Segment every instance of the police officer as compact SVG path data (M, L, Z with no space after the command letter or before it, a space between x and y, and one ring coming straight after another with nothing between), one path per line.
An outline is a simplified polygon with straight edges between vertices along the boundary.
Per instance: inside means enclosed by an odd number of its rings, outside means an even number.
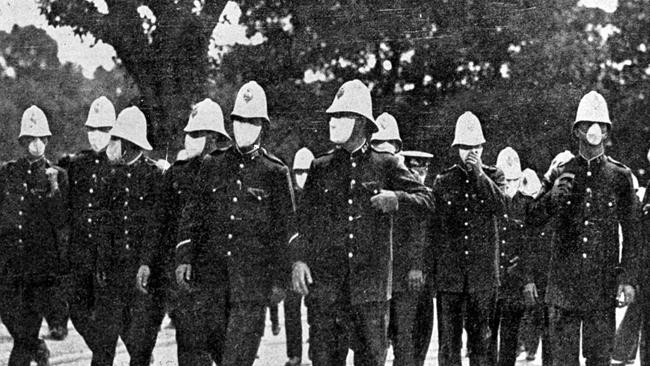
M3 248L0 258L0 317L11 335L14 343L8 362L8 366L28 366L34 359L39 366L48 365L49 352L44 342L38 338L43 317L49 307L51 296L60 296L57 290L67 266L64 255L66 247L65 199L67 192L67 176L64 170L45 159L45 151L51 134L45 114L37 106L30 106L22 115L19 142L26 152L24 157L5 163L0 169L0 238Z
M76 329L88 343L93 341L97 335L91 334L95 328L92 324L92 309L94 305L95 291L99 280L96 276L99 272L97 266L97 249L101 242L106 243L108 236L106 229L110 226L110 214L108 208L110 202L108 188L109 170L105 150L110 138L109 132L115 122L115 111L113 105L107 98L102 96L92 102L85 125L90 149L72 155L64 156L59 163L63 168L67 169L70 185L67 201L70 227L70 245L69 258L73 280L71 297L69 297L71 318Z
M440 365L461 365L461 339L464 321L468 336L468 347L471 351L470 362L474 365L488 365L493 363L490 358L491 334L489 323L496 301L496 292L499 282L498 234L496 230L496 219L504 214L505 200L501 187L504 183L503 173L497 168L484 165L480 159L485 141L478 118L472 112L466 112L457 119L454 139L452 146L458 148L460 161L437 176L433 184L433 192L437 213L433 218L430 234L434 246L436 273L438 327L440 344L439 359Z
M579 365L580 335L582 333L582 353L585 357L587 365L609 365L615 327L615 309L618 298L621 306L634 302L637 271L637 265L636 200L630 169L605 155L604 142L611 130L611 123L605 98L593 90L581 99L572 131L579 143L579 155L551 169L545 177L544 188L531 208L527 219L532 223L540 224L555 216L556 238L551 259L546 300L550 307L550 340L554 365ZM622 259L619 263L619 224L622 232Z
M285 327L287 347L287 354L288 360L284 366L297 366L301 364L302 356L302 321L301 312L302 296L294 291L290 291L286 295L284 302ZM299 207L305 183L309 173L309 169L314 159L313 153L307 148L303 147L297 151L294 157L293 163L294 191L297 207Z
M536 302L537 291L528 266L530 257L532 238L524 224L526 208L533 197L522 193L522 184L523 174L519 157L516 151L510 147L506 147L498 153L496 167L504 173L507 202L507 211L499 221L499 245L500 277L501 281L495 315L492 320L493 345L490 349L495 352L495 364L502 366L511 366L516 363L518 344L518 337L521 321L527 306L533 306Z
M424 226L419 227L424 222L414 211L397 214L394 220L393 251L393 286L390 304L388 334L392 341L395 365L414 366L414 331L416 311L420 294L424 286L424 257L425 233ZM383 113L375 119L379 127L379 131L373 134L371 140L372 147L377 151L384 151L394 155L400 153L402 149L402 143L396 119L388 113ZM419 238L413 235L420 234Z
M98 286L95 290L95 303L92 310L91 339L87 343L93 353L92 365L112 365L118 336L122 338L129 353L131 366L148 365L164 313L162 290L162 269L160 264L159 231L160 224L156 216L156 204L161 199L159 195L159 183L162 178L162 172L143 158L143 151L152 149L146 137L146 120L144 114L136 107L129 107L120 112L110 134L110 141L106 149L107 160L111 166L108 179L109 207L108 227L106 234L109 240L98 240L96 265Z
M223 341L221 366L252 365L263 334L266 306L281 301L288 274L286 254L290 221L293 215L293 195L289 170L281 161L261 147L261 134L270 127L265 93L260 85L252 81L243 85L238 92L232 114L235 145L224 151L206 156L196 180L197 185L184 210L176 253L188 253L180 259L176 272L182 286L187 282L203 295L210 307L203 329L209 342ZM200 344L196 352L206 352Z
M299 235L292 243L294 258L292 280L294 289L306 296L310 328L310 346L313 365L344 365L349 347L355 351L355 363L365 365L383 365L385 361L388 301L391 293L391 243L392 213L405 214L411 210L430 209L428 191L408 170L396 156L388 152L375 151L369 144L371 134L379 129L373 117L370 91L360 80L352 80L342 85L327 112L330 116L330 140L338 147L314 160L306 183L299 214Z
M165 174L162 195L163 210L160 214L163 225L163 247L167 249L164 257L172 258L174 272L177 264L182 264L191 253L185 252L186 246L182 246L175 250L179 229L181 213L193 190L202 161L208 153L220 153L219 147L223 142L232 140L225 129L222 108L215 102L207 98L194 106L185 129L184 148L176 161ZM175 323L178 360L179 365L212 365L212 360L209 354L195 351L196 347L209 351L215 358L221 353L208 347L210 334L203 329L208 316L206 302L202 302L198 292L189 285L190 273L179 273L180 278L174 281L183 287L170 290L171 316Z

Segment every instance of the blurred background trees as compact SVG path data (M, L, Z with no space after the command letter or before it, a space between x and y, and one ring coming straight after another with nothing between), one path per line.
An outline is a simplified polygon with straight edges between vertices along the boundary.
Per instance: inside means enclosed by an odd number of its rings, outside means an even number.
M269 147L289 163L296 150L305 145L320 153L331 147L327 140L327 119L324 112L342 82L359 77L372 88L375 116L387 110L399 120L405 148L426 150L436 154L434 172L441 169L457 156L450 148L456 118L465 110L473 110L482 120L487 141L484 161L493 163L499 150L509 145L519 151L524 165L543 172L556 152L576 148L569 132L580 97L593 88L605 95L615 126L608 153L632 167L644 182L650 127L647 108L649 66L650 2L641 0L621 0L615 13L579 6L576 0L372 0L239 0L240 19L230 19L221 13L227 2L206 0L106 0L107 12L100 12L91 0L37 0L44 16L53 26L70 26L78 35L89 34L115 47L118 67L109 72L98 69L93 80L86 80L72 65L58 65L55 44L39 29L16 28L9 34L0 34L2 83L0 99L6 128L1 131L3 159L10 155L21 111L31 103L42 106L52 121L57 151L78 149L84 141L82 126L90 101L103 93L116 102L118 111L128 104L138 104L149 117L150 137L160 156L181 147L181 132L192 104L208 96L220 103L228 116L239 85L254 78L266 89L273 126L267 139ZM248 35L263 40L252 44L220 45L215 25L238 21L247 27ZM15 51L24 46L37 52Z

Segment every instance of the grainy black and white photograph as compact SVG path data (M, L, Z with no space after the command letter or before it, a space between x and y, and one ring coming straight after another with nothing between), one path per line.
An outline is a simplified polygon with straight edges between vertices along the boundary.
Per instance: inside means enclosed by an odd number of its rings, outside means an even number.
M645 197L650 175L650 0L0 0L0 366L577 366L650 365L650 197Z

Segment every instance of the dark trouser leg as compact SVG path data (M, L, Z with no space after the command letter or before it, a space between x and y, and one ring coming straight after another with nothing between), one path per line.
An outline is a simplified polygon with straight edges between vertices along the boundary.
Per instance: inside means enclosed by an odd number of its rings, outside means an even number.
M73 323L86 342L93 354L91 366L112 366L114 360L117 342L123 321L123 313L126 306L122 297L116 289L104 288L95 293L95 301L92 309L77 309L77 305L73 306ZM81 304L85 307L88 304Z
M179 366L212 366L213 359L220 366L227 324L226 303L226 297L222 291L212 290L196 290L189 293L183 293L179 301L179 305L175 311L177 351Z
M471 351L470 356L470 365L474 366L493 365L495 351L490 349L495 344L491 341L493 336L490 327L490 320L495 311L495 295L494 291L483 291L466 295L466 320L465 325L468 336L468 347Z
M388 310L389 302L369 302L350 306L353 330L351 334L351 340L354 345L354 362L355 366L381 366L385 365L387 346Z
M297 357L302 359L302 329L301 308L302 296L292 291L286 295L284 302L285 328L287 347L287 354L288 358Z
M524 346L528 354L536 354L539 346L540 340L544 331L544 308L542 304L536 304L535 306L529 307L526 310L522 319L522 324L520 328L520 341Z
M8 366L29 366L41 342L38 337L43 317L39 312L36 302L43 299L37 297L43 296L37 288L26 287L22 288L14 287L3 287L0 290L0 317L13 339L14 344L9 357Z
M239 302L230 304L228 323L222 361L222 366L248 366L253 365L260 343L264 330L264 325L266 312L266 308L265 304L252 302Z
M580 314L553 306L549 308L549 329L550 349L553 359L553 366L579 366L580 331L581 319Z
M642 305L637 302L634 302L627 307L624 318L623 318L616 333L612 355L612 359L622 361L635 360L639 341L639 335L641 330L643 313Z
M463 321L463 311L464 295L460 293L438 292L437 297L437 306L439 349L439 366L462 366L461 356Z
M279 310L278 305L270 305L269 307L268 305L269 310L270 322L271 320L272 327L278 327L279 325Z
M433 299L430 291L425 290L420 294L416 312L413 335L414 353L414 361L416 365L423 366L431 340L434 320L434 310Z
M69 285L65 284L61 284L48 289L49 306L47 308L44 315L50 330L57 328L63 328L67 329L69 317L69 308L64 294L69 290L64 287Z
M125 315L126 319L122 327L121 336L125 344L130 357L130 366L148 366L150 362L151 356L164 315L164 301L159 297L151 294L147 295L134 292L131 296Z
M553 365L552 346L551 346L549 325L550 323L549 314L550 308L544 304L543 307L543 324L542 343L541 341L542 349L542 366L549 366Z
M587 311L583 313L583 343L582 341L583 355L586 360L586 366L609 366L611 354L615 333L615 307L609 309L594 311Z
M416 311L418 300L418 293L408 292L401 292L399 293L394 293L390 303L390 328L392 329L391 336L395 358L393 362L394 366L410 366L414 365L414 353L413 334Z
M307 296L306 301L308 309L310 348L311 361L314 366L345 366L348 350L350 338L349 327L350 318L348 313L349 309L349 305L341 301L333 303L318 301L321 299L311 299Z
M523 304L518 303L515 301L506 301L503 305L501 313L501 317L499 331L499 342L498 361L497 365L502 366L514 366L516 362L517 351L518 347L518 335L521 322L524 312ZM496 337L497 333L493 333L493 337Z

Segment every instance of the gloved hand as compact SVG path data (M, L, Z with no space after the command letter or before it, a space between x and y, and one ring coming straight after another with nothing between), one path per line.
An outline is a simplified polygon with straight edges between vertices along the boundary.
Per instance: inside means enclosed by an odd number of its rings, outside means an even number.
M141 265L138 270L138 272L136 276L136 287L140 292L144 294L148 294L147 285L148 287L148 281L151 274L151 271L148 265Z
M46 169L45 173L47 177L50 184L51 190L52 191L56 191L59 189L58 182L58 170L50 167Z
M276 305L280 303L285 297L286 295L285 291L281 288L277 286L272 286L271 294L270 299L270 305Z
M618 303L618 307L623 307L627 306L635 301L635 288L630 285L623 284L618 286L617 297Z
M372 207L385 213L389 213L397 211L399 206L399 202L397 196L393 191L386 190L382 190L377 194L370 198Z
M573 180L575 176L573 173L563 172L555 181L553 187L551 191L551 196L553 200L557 203L563 203L567 198L570 194L573 187Z
M526 306L533 306L537 304L538 300L538 294L535 283L530 283L526 284L523 289L524 302Z
M310 270L308 266L303 262L297 262L293 264L292 275L292 290L304 296L306 296L309 292L308 285L311 285L313 282Z
M418 292L421 291L424 285L424 278L423 271L421 270L410 270L408 274L408 282L409 290Z
M176 277L176 281L180 288L186 291L190 291L190 284L187 282L191 280L192 272L192 264L181 264L176 268L175 273Z

